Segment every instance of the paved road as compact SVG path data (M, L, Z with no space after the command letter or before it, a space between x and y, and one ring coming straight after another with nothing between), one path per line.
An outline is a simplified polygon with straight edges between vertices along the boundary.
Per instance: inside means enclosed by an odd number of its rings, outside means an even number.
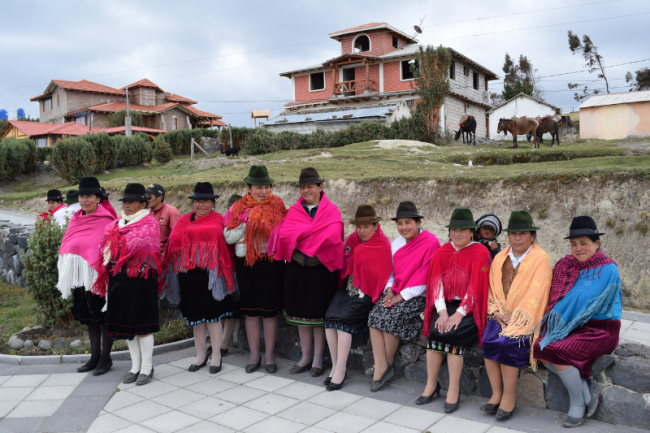
M4 210L0 210L0 220L8 220L13 223L16 223L25 225L30 224L34 224L36 220L36 215L23 214Z

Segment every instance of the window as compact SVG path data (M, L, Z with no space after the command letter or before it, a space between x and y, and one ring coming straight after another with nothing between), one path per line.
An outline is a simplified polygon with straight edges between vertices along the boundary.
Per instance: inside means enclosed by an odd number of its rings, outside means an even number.
M325 88L325 73L323 72L316 72L318 73L314 73L310 74L309 78L310 82L310 91L315 91L324 90Z
M177 120L176 116L173 116L172 119L172 130L177 130Z
M149 106L149 102L145 102L145 106Z
M406 103L407 107L409 108L411 112L414 112L415 110L415 100L407 100Z
M77 117L75 120L75 122L82 125L86 125L86 117L84 116L80 117Z
M455 61L452 60L451 62L450 69L450 73L449 75L450 79L454 79L455 81L455 65L456 67Z
M475 72L473 72L473 87L475 90L479 90L479 74Z
M415 79L410 69L410 65L414 62L416 68L418 67L417 62L414 60L405 60L401 62L401 79L402 81Z
M57 94L57 106L60 106L60 101L59 94Z
M105 99L102 98L101 101L103 104L105 101Z
M36 141L37 147L47 147L47 138L37 138Z
M145 88L144 93L149 93L149 91L150 90L146 89Z
M392 46L395 48L399 48L399 39L395 36L393 36L392 39Z
M469 76L469 67L467 66L463 66L463 72L465 76Z
M45 99L47 100L43 100L43 111L48 111L52 109L52 100L50 99Z
M148 100L148 96L144 96L146 97L143 99Z
M371 47L370 46L370 41L367 35L359 35L354 41L354 52L365 52L370 51Z

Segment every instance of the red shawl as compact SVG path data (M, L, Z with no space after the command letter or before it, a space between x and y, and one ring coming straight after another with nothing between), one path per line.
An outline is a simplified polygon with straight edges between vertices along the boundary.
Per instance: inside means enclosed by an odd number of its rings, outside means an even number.
M74 254L81 257L98 272L100 272L99 252L98 247L100 243L105 227L113 222L114 220L110 213L102 207L98 206L93 214L84 215L82 209L75 212L71 218L63 238L60 249L59 255L68 254Z
M276 260L290 260L294 250L297 249L309 257L316 257L331 271L341 269L343 265L343 231L344 225L338 207L327 199L323 192L314 220L307 214L303 206L304 201L302 197L290 208L284 220L275 227L267 245L267 252Z
M436 250L440 249L440 243L437 237L433 234L427 231L423 231L417 236L397 251L393 257L393 271L395 280L393 284L392 289L395 294L399 294L403 289L410 287L419 286L427 284L427 278L429 271L431 260Z
M120 228L118 223L107 225L100 243L99 255L100 272L92 290L95 294L102 296L106 295L110 275L114 275L125 266L128 278L157 278L161 271L160 236L159 224L149 215L141 220ZM104 264L104 253L108 247L110 254L110 260L109 264Z
M595 275L596 269L609 264L617 264L599 249L590 259L584 262L580 262L572 255L568 255L558 261L554 269L548 304L545 314L548 314L552 309L568 292L572 288L582 272L589 272L592 268Z
M115 210L112 206L108 200L101 200L103 201L99 204L102 206L112 215L114 219L118 219L117 214Z
M225 279L229 292L234 291L232 263L223 234L224 230L222 215L216 212L212 212L191 222L191 218L194 212L184 215L179 219L173 228L165 249L163 267L163 275L159 282L159 291L164 287L168 272L179 273L198 268L210 270L218 269L218 276Z
M284 204L281 198L271 194L263 201L256 201L247 193L243 198L234 203L231 209L231 215L227 223L227 229L231 230L237 227L243 222L247 224L245 233L246 253L246 264L251 267L259 260L265 258L261 251L264 242L268 241L274 228L281 222L287 212ZM267 256L269 260L273 259Z
M464 306L469 314L470 311L478 328L479 345L481 344L486 324L489 283L489 274L491 262L491 256L487 248L481 244L475 243L457 251L452 242L448 242L436 251L432 259L428 280L423 333L427 338L435 308L435 300L440 296L441 282L444 287L443 294L445 301L452 302L456 296L463 300L460 306Z
M371 239L362 243L355 231L348 237L345 243L344 263L340 273L341 279L345 279L349 275L353 275L354 286L366 295L371 296L374 304L382 294L392 270L392 261L391 244L389 240L382 231L379 225L377 230Z
M40 217L46 220L46 221L50 219L55 212L65 207L65 204L62 204L53 210L49 210L41 214L39 214L39 218Z

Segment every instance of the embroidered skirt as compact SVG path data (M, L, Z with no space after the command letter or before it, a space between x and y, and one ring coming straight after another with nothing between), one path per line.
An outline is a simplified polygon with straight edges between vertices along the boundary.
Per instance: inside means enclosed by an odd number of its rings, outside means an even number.
M288 324L300 326L323 326L325 314L338 287L338 277L337 272L331 272L322 264L310 267L300 265L296 261L291 261L286 266L286 274L284 286L284 315Z
M121 272L117 276L109 276L109 282L107 299L108 305L106 313L106 323L108 336L113 339L131 339L135 336L143 336L159 331L159 312L157 278L130 278Z
M487 324L482 341L484 358L511 367L519 368L529 363L530 359L530 341L529 337L515 339L499 335L502 329L498 322L494 319L490 319Z
M268 318L277 316L282 310L282 306L285 276L285 261L276 261L260 260L251 267L247 266L244 258L237 257L235 262L237 279L239 287L240 299L240 311L243 316Z
M390 308L383 307L384 293L375 304L369 315L368 326L393 335L401 340L408 341L414 341L418 338L423 326L423 321L421 317L425 307L425 296L416 296L407 301L403 301Z
M435 311L430 327L429 343L426 349L459 356L463 356L466 352L478 339L478 328L471 313L464 316L457 328L446 333L440 333L435 327L435 323L440 316ZM461 302L460 300L455 300L447 304L447 312L450 318L455 313Z
M219 322L222 318L231 317L233 312L233 294L229 295L220 301L215 300L209 288L209 272L205 269L196 268L187 272L178 274L178 279L180 291L180 298L179 309L183 317L190 327L209 322Z
M326 329L335 329L343 331L350 334L356 334L363 333L368 331L368 316L373 307L372 298L366 295L361 298L357 296L351 297L346 289L342 289L337 291L325 314L324 320ZM345 283L343 287L348 286Z
M78 287L73 289L73 313L75 320L84 325L104 325L106 317L104 312L101 311L106 303L105 298L98 295L93 294L89 291L86 291L85 287Z
M591 368L595 360L600 356L613 353L618 345L621 324L620 320L589 320L582 326L576 328L564 339L551 343L541 350L539 344L542 338L538 339L534 347L534 358L560 365L571 365L577 368L583 378L588 379L591 373Z

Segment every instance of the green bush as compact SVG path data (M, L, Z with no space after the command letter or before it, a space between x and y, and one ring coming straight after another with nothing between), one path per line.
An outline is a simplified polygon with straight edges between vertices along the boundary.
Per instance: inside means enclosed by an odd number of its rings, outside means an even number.
M125 126L126 110L121 110L116 112L109 115L108 119L107 128ZM143 127L143 121L142 116L140 112L131 110L130 112L131 118L131 125L134 126Z
M36 156L37 162L42 162L50 159L52 153L53 147L37 147L36 150Z
M89 134L82 136L84 140L91 144L96 156L96 171L99 173L107 169L111 169L115 168L117 158L117 154L113 138L104 132L103 132L98 134Z
M29 247L30 255L24 258L26 269L25 275L27 289L36 302L36 316L39 324L46 327L55 326L66 327L73 322L72 307L72 299L65 300L61 298L60 292L56 288L58 277L57 265L58 261L58 254L65 229L57 224L51 224L39 218L35 225L35 231L31 233L29 240Z
M5 138L0 144L0 182L13 179L18 175L22 173L30 173L34 171L37 160L37 149L33 140L27 139Z
M232 131L233 147L240 146L244 147L244 142L246 138L252 135L261 128L234 127L231 127ZM219 138L222 144L225 144L229 145L230 141L230 132L229 128L223 127L220 133Z
M160 164L165 164L173 159L173 151L171 147L165 140L165 134L160 134L156 139L153 145L153 158Z
M60 176L73 184L77 184L82 177L86 176L90 176L96 173L97 162L97 158L92 145L86 141L85 136L71 136L57 142L54 147L51 157L51 161Z
M148 136L141 134L137 134L129 138L119 135L113 137L117 152L117 159L123 162L127 166L138 166L151 161L152 157L152 150Z

